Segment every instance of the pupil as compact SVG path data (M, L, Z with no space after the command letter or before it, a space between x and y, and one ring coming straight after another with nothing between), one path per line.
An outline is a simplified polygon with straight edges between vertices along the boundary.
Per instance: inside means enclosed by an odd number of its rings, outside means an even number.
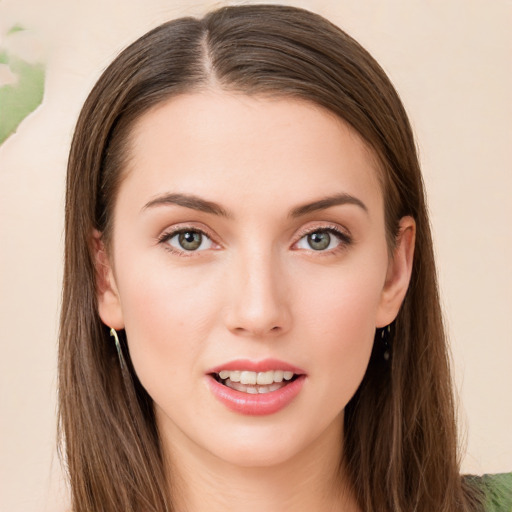
M202 237L201 233L195 232L185 232L179 234L179 242L182 247L186 250L196 250L200 246L202 241Z
M330 237L329 233L325 232L316 232L308 235L308 242L311 248L315 250L321 250L325 249L329 246L330 242Z

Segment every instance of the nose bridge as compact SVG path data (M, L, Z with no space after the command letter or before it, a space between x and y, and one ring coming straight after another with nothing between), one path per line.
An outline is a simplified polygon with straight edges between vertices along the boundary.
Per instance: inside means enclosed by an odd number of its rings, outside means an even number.
M243 334L258 336L281 333L288 330L291 318L286 294L287 284L279 254L270 246L264 246L242 248L234 258L233 264L230 270L230 293L227 317L227 326L231 331Z

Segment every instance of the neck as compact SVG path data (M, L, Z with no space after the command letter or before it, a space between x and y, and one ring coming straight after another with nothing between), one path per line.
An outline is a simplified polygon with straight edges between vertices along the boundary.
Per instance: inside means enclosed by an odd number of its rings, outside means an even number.
M342 461L342 420L332 424L328 432L291 459L269 466L241 466L227 462L200 448L187 438L178 439L180 432L173 432L173 437L164 435L164 448L168 456L168 471L170 476L174 510L178 512L213 512L231 510L242 510L246 512L276 511L286 512L306 510L312 512L359 512L343 469Z

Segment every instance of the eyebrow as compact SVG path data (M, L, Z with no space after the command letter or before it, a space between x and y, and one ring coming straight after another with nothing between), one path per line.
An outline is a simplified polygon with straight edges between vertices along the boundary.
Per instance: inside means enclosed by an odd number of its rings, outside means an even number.
M341 193L335 195L329 196L316 201L295 207L290 213L290 217L295 218L300 217L316 211L327 209L334 206L350 204L351 205L356 205L368 213L368 209L364 203L359 199L347 193Z
M167 205L176 205L215 215L229 218L232 217L224 208L216 203L203 199L194 195L178 193L169 193L157 197L146 203L142 210L144 210L158 206Z
M159 206L172 205L176 205L192 209L206 213L229 218L234 216L217 203L203 199L195 195L179 193L169 193L158 196L145 204L142 210L153 208ZM327 209L334 206L350 204L358 206L367 213L368 209L364 203L359 199L347 193L342 193L326 197L315 201L298 206L292 209L289 216L293 218L297 218L316 211Z

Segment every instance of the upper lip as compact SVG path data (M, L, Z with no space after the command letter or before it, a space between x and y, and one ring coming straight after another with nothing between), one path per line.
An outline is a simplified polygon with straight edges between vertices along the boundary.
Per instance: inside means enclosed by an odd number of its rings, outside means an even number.
M257 361L245 359L237 359L221 364L210 369L205 373L209 374L218 373L223 370L234 371L244 371L263 372L273 370L277 370L290 371L297 375L301 375L306 373L305 371L293 365L276 359L266 359Z

